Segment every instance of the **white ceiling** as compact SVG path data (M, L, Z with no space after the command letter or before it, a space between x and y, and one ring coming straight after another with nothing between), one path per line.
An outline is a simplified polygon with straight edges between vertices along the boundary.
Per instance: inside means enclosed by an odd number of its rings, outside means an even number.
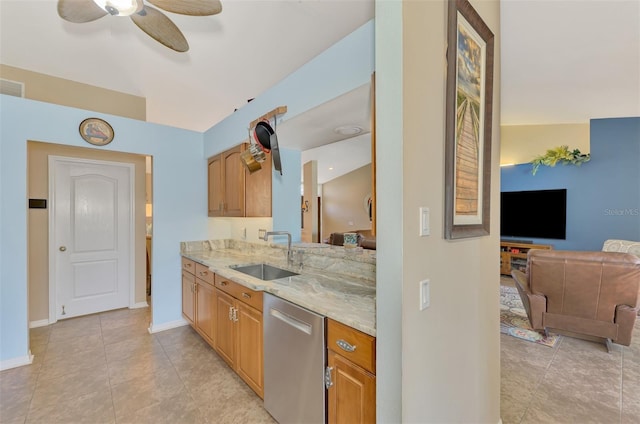
M592 118L640 116L640 0L509 0L501 2L502 67L501 86L501 125L565 123L586 123Z
M56 0L0 0L0 63L145 97L148 121L199 131L205 131L330 46L372 18L374 14L374 0L222 0L223 12L217 16L198 17L167 14L184 33L190 45L189 53L176 53L151 39L126 18L106 16L94 22L74 24L61 20L56 12ZM640 116L640 0L510 0L501 2L501 121L502 125L588 122L590 118L621 116ZM332 148L348 143L336 143L334 128L361 120L366 131L369 109L368 86L286 122L277 129L283 147L306 149L322 143L331 143ZM357 115L346 119L345 110L358 111ZM352 154L336 154L332 157L350 158ZM361 148L368 144L359 136ZM305 136L289 136L303 131Z

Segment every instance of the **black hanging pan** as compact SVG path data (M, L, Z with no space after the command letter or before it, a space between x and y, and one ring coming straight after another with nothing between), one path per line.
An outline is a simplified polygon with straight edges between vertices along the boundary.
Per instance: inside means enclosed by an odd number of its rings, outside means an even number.
M255 138L260 146L265 152L269 152L271 149L270 140L270 136L275 132L268 123L264 121L261 121L256 124L256 126L254 130Z
M256 125L254 132L256 139L265 152L271 151L274 167L282 176L282 169L277 137L275 132L268 122L264 121L259 121Z

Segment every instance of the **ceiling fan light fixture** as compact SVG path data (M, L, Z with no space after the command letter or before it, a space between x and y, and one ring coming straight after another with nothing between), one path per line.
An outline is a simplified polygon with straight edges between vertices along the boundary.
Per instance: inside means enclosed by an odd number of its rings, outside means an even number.
M129 16L142 10L143 6L142 0L93 0L99 7L106 11L110 14L116 16Z

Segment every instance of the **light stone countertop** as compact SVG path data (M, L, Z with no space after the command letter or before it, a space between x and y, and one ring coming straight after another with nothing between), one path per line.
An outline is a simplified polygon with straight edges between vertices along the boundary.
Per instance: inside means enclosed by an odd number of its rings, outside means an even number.
M211 249L200 249L201 242L185 242L191 244L186 248L182 242L181 255L204 265L216 274L254 290L268 292L310 310L354 328L372 336L376 335L375 307L376 297L375 280L370 277L360 278L348 274L349 270L358 269L358 265L372 267L366 255L362 255L353 261L347 259L349 255L342 256L338 261L334 258L338 255L335 248L328 255L334 257L332 265L327 265L323 254L317 255L318 249L307 249L302 245L293 245L292 250L302 252L303 266L286 266L286 249L279 245L260 246L256 248L250 243L232 243L234 248L222 245L215 246L211 243ZM266 281L256 278L230 268L233 265L246 265L264 263L291 270L301 275ZM323 266L316 268L305 263L318 264L318 257ZM375 275L375 257L373 257L373 275Z

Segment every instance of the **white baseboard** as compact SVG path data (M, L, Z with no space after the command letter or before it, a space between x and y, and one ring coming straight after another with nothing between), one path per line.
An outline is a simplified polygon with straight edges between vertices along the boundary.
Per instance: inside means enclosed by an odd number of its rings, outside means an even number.
M29 324L29 328L34 328L47 326L50 324L48 319L42 319L44 320L31 321Z
M159 325L155 325L151 324L151 325L148 329L149 333L152 334L183 326L188 325L189 325L189 322L183 319L178 320L169 322Z
M149 307L148 303L145 301L143 302L139 302L132 305L128 308L133 309L144 308Z
M2 371L18 367L32 364L34 357L29 350L28 355L21 357L4 360L0 361L0 371Z

